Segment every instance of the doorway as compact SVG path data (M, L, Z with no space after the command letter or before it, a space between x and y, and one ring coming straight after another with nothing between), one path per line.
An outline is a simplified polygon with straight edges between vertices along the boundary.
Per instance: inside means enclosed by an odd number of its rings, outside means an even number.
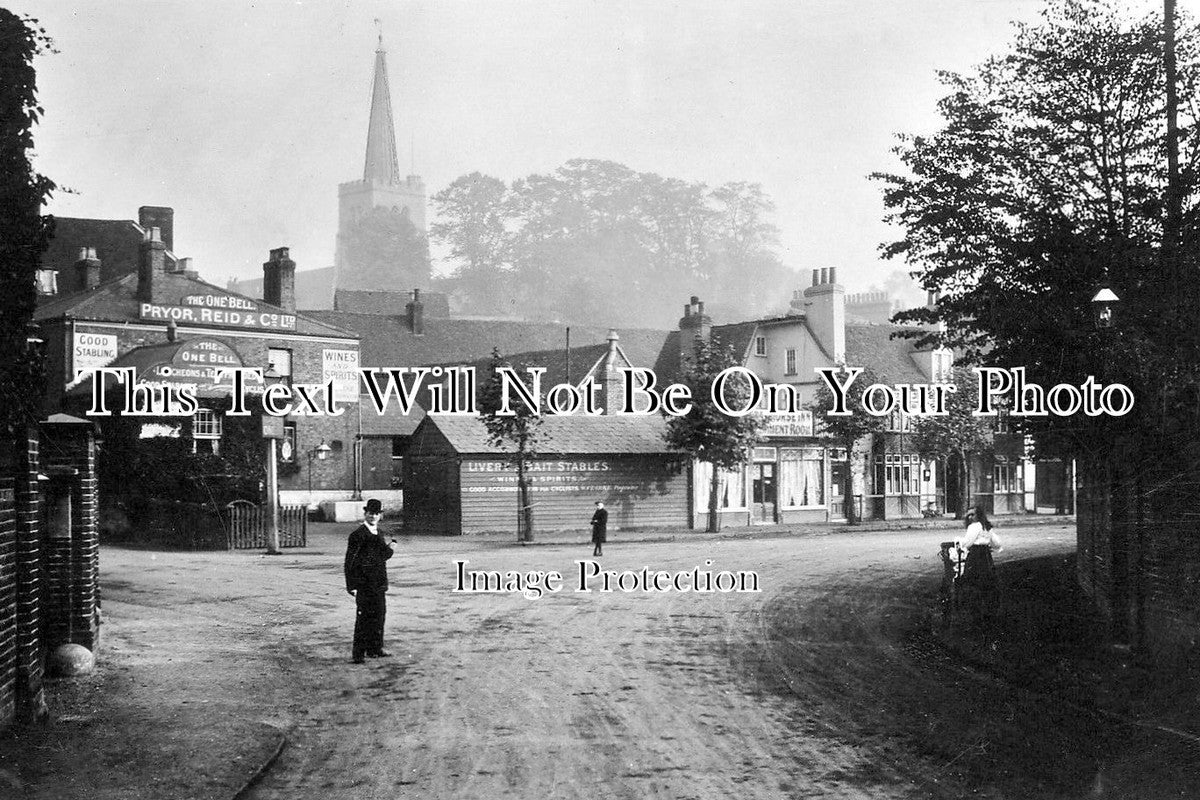
M774 463L755 463L753 467L753 482L752 504L753 521L759 523L772 523L776 522L777 495Z

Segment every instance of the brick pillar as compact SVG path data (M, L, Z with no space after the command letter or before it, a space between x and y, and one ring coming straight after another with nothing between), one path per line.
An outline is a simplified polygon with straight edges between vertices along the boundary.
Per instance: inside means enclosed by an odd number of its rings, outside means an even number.
M43 651L40 584L39 444L35 428L31 428L0 453L0 606L0 729L13 721L24 722L36 721L46 715L43 681Z
M47 651L67 643L79 644L95 652L99 644L98 585L98 513L95 439L90 422L66 418L43 425L44 449L41 468L50 478L45 490L47 529L43 535L43 563L45 570L45 636Z

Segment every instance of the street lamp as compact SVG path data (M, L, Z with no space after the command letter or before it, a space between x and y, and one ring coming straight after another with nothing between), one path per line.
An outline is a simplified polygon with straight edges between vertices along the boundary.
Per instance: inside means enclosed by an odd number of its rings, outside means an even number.
M1112 327L1115 306L1119 299L1112 290L1107 287L1102 287L1091 300L1093 311L1093 321L1097 329L1107 329Z
M311 504L312 486L312 462L314 458L320 461L326 460L332 450L322 439L320 444L307 452L308 466L308 485L309 501Z

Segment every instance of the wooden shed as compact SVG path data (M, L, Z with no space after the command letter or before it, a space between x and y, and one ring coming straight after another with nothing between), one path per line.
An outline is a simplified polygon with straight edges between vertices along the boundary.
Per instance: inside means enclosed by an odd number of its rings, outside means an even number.
M689 525L689 470L686 455L668 448L663 438L665 423L659 416L551 416L544 419L538 455L529 467L531 501L534 505L535 531L576 529L587 533L595 501L603 501L609 511L609 529ZM430 415L419 424L404 462L404 522L408 532L450 535L516 530L518 508L517 471L506 452L489 445L482 420L472 417Z

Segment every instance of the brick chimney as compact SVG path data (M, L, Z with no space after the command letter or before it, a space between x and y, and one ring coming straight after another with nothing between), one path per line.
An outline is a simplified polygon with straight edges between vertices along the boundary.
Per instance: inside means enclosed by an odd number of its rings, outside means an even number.
M295 262L289 258L289 248L281 247L270 250L269 260L263 264L263 299L265 303L279 307L290 314L296 312L295 286Z
M805 311L808 327L818 342L835 363L845 363L845 290L836 281L836 268L812 270L813 284L804 290Z
M420 299L420 289L412 289L412 300L406 304L406 314L408 318L410 329L415 335L423 335L424 331L423 319L424 313L424 305Z
M712 325L711 318L704 314L704 305L697 296L692 296L689 302L684 308L684 316L679 320L680 338L680 356L681 366L692 361L695 355L695 342L697 338L705 342L710 340Z
M620 365L620 358L618 350L619 335L615 329L610 329L607 335L608 350L605 356L602 374L598 377L603 381L602 394L602 403L605 414L612 414L619 409L622 400L623 384L623 378L619 371Z
M101 262L97 256L95 248L91 247L80 247L76 264L75 262L76 286L77 291L91 291L100 284Z
M141 206L138 211L139 225L145 229L156 228L160 229L160 237L167 250L173 251L173 209L169 207Z
M146 232L140 248L137 297L140 301L164 305L167 301L167 281L165 270L165 257L166 245L161 239L161 233L158 227L150 227Z

